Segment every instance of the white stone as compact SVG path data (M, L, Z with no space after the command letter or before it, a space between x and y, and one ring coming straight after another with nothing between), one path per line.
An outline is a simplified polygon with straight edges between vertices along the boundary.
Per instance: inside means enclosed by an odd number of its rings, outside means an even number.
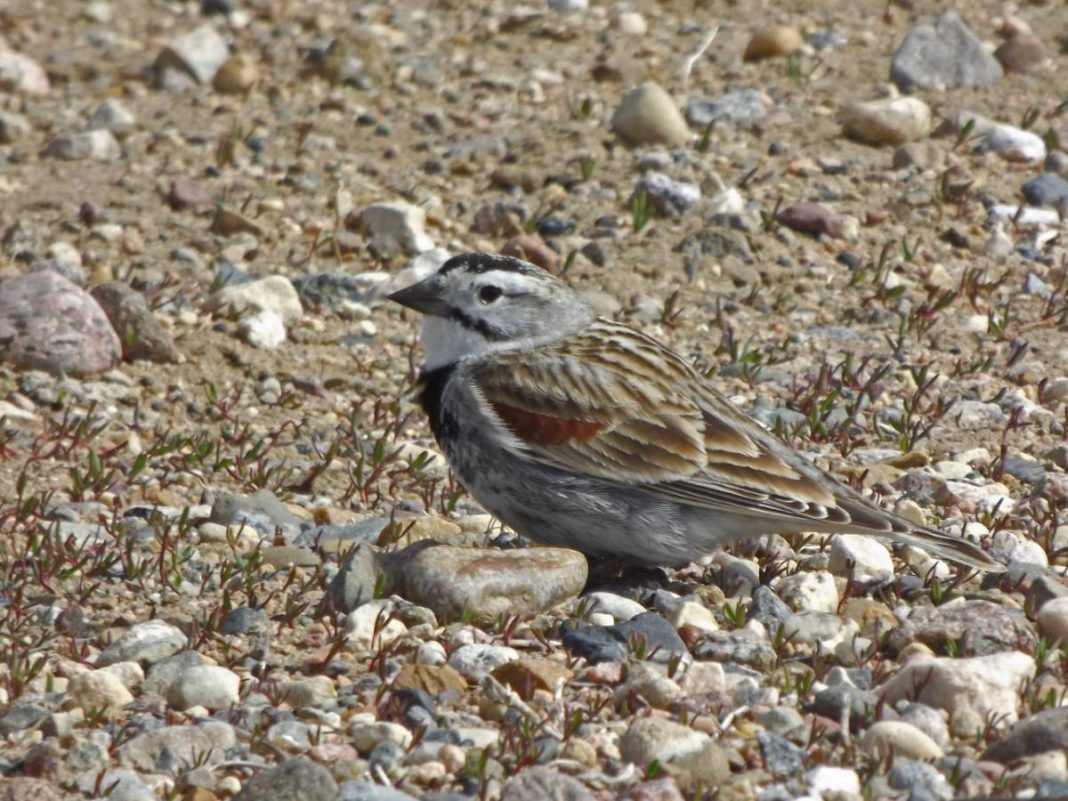
M97 711L109 719L118 716L124 706L133 702L134 697L121 678L119 673L104 669L80 674L71 678L68 684L68 696L75 705L86 712Z
M774 588L781 598L795 611L819 611L833 614L837 612L839 600L837 587L833 575L824 571L797 573L779 580Z
M447 652L442 644L435 640L420 643L416 655L416 663L423 665L441 665L446 663L448 658Z
M1024 228L1038 226L1059 226L1062 222L1057 210L1026 207L1021 211L1019 206L1004 204L993 204L987 211L988 217L995 220L1001 220L1012 221L1017 227Z
M916 701L954 713L967 709L982 719L991 714L1001 717L1008 723L1015 722L1018 717L1019 695L1023 683L1035 675L1035 664L1032 657L1021 652L1012 651L970 658L931 658L917 657L907 662L882 688L882 694L888 702L895 703L900 700Z
M851 570L856 577L885 577L893 574L894 566L890 552L882 542L869 536L842 534L834 538L831 545L829 560L829 568L832 573L839 576L848 576Z
M702 604L691 601L684 601L676 606L668 615L668 619L677 630L686 626L705 632L711 632L720 630L714 614Z
M843 110L840 119L846 134L853 138L869 144L886 144L897 145L927 137L931 127L931 109L924 101L914 97L897 97L852 103Z
M682 145L689 141L691 134L686 122L671 96L657 84L650 82L641 85L625 94L614 112L611 123L611 128L631 144L662 144L671 146Z
M806 784L813 797L830 801L850 801L860 797L861 788L859 776L853 769L827 766L820 766L806 773Z
M700 751L708 739L707 735L676 722L657 717L635 719L629 726L620 743L621 756L626 761L642 766L648 765L655 760L665 765L674 759Z
M320 706L337 697L337 691L333 681L328 676L313 676L301 680L284 683L281 687L282 696L286 702L295 709Z
M486 644L469 644L459 648L449 657L448 664L468 679L474 682L479 682L487 676L491 674L494 669L503 664L520 659L520 654L515 649L505 646Z
M648 31L648 24L645 18L640 12L632 11L622 11L616 18L615 23L619 31L627 35L634 36L644 36Z
M1040 609L1036 618L1039 629L1042 635L1050 639L1068 641L1068 597L1059 597L1047 601Z
M93 114L89 126L91 130L108 130L117 137L121 138L133 130L136 126L136 116L120 101L116 99L109 99L100 105Z
M215 293L210 300L211 308L215 310L229 310L240 314L268 311L276 313L287 326L299 321L303 318L303 309L299 295L289 279L280 275L272 275L260 279L226 286Z
M151 664L172 655L185 648L189 640L182 631L171 624L161 620L150 620L130 627L117 641L106 647L97 660L98 667L126 661L135 661Z
M240 698L240 677L232 671L224 667L213 665L200 665L187 668L169 685L167 692L167 702L174 709L185 710L195 706L201 706L212 711L226 709L238 702Z
M287 333L285 324L281 316L271 310L262 310L242 317L239 323L239 333L246 342L256 348L266 350L274 349L286 341Z
M977 152L994 152L1011 161L1018 161L1041 162L1045 160L1047 152L1044 140L1036 134L1010 125L1000 124L988 131L976 148Z
M158 55L154 67L158 74L171 70L178 70L187 74L201 84L209 84L219 69L229 58L229 48L225 40L212 24L207 23L171 41Z
M711 217L719 215L729 215L740 214L745 211L745 200L740 191L733 187L729 187L716 193L707 201L706 216Z
M900 721L885 720L874 723L865 733L861 742L862 749L872 756L881 759L889 755L900 756L913 759L926 760L937 759L944 755L943 750L926 734L911 724Z
M629 620L634 617L647 611L642 604L614 593L598 591L584 596L588 609L592 612L603 612L609 614L617 621Z
M11 91L27 95L46 95L49 90L49 81L46 72L42 66L31 58L12 50L5 40L0 36L0 91Z
M144 672L138 662L126 661L111 664L105 667L100 668L95 672L107 672L113 674L121 681L126 688L132 691L138 687L143 683L145 677Z
M383 742L391 742L406 750L412 743L412 733L400 724L389 722L377 721L372 723L356 722L348 728L347 733L351 743L361 754L366 755L377 745Z
M407 632L407 628L401 621L391 618L396 605L390 599L376 599L362 605L354 610L346 617L344 625L348 642L361 649L379 649ZM378 620L378 631L374 630Z
M404 202L379 202L368 206L360 213L360 223L369 238L375 250L385 255L390 256L402 253L410 255L423 253L434 249L434 241L425 233L426 213L422 207Z
M50 142L43 152L43 155L64 160L87 160L108 161L116 159L121 155L121 147L111 132L106 130L93 130L86 132L58 137Z
M1043 547L1037 543L1012 531L999 530L993 538L992 549L1004 557L1010 563L1014 562L1034 564L1045 567L1049 565L1048 557Z

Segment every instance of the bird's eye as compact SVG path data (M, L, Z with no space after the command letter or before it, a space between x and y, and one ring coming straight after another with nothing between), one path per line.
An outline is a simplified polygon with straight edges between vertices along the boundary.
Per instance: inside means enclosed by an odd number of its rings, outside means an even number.
M478 292L479 301L485 304L489 304L492 303L502 296L502 289L493 285L485 285L480 288Z

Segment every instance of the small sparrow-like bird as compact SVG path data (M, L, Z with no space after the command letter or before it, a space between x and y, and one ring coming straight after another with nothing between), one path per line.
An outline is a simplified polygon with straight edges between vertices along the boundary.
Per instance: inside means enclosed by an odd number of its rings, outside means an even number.
M572 548L594 557L614 557L643 566L683 566L734 540L774 533L818 532L863 534L914 544L942 558L992 572L1005 568L973 543L909 522L881 508L809 463L728 401L680 355L632 327L596 316L591 306L559 279L534 265L508 257L471 252L448 259L436 274L391 295L390 299L426 315L421 338L427 360L420 373L419 398L435 436L460 481L479 503L522 536L541 543Z

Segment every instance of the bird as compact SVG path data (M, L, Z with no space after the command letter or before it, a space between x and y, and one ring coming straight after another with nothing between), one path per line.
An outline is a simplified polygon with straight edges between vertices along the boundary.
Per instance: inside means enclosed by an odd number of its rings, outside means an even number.
M535 265L513 257L475 251L450 257L432 275L388 295L388 299L424 315L420 341L425 355L414 390L436 440L460 483L479 504L522 537L540 544L575 549L594 559L608 559L645 568L678 568L693 563L734 541L766 535L811 532L861 534L918 546L933 555L975 569L1000 572L1006 567L974 543L894 515L810 462L728 400L705 375L674 350L632 326L602 317L563 280Z

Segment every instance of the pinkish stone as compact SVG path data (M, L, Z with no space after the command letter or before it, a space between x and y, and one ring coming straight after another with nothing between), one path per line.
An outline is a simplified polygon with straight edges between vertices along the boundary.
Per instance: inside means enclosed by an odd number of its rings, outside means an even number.
M90 375L111 369L121 358L121 344L106 315L92 296L55 272L46 270L15 277L0 283L0 353L5 361L20 369L36 369L76 376Z
M781 224L794 230L815 235L825 234L837 238L842 234L841 223L828 209L817 203L809 202L798 202L779 212L776 219Z

